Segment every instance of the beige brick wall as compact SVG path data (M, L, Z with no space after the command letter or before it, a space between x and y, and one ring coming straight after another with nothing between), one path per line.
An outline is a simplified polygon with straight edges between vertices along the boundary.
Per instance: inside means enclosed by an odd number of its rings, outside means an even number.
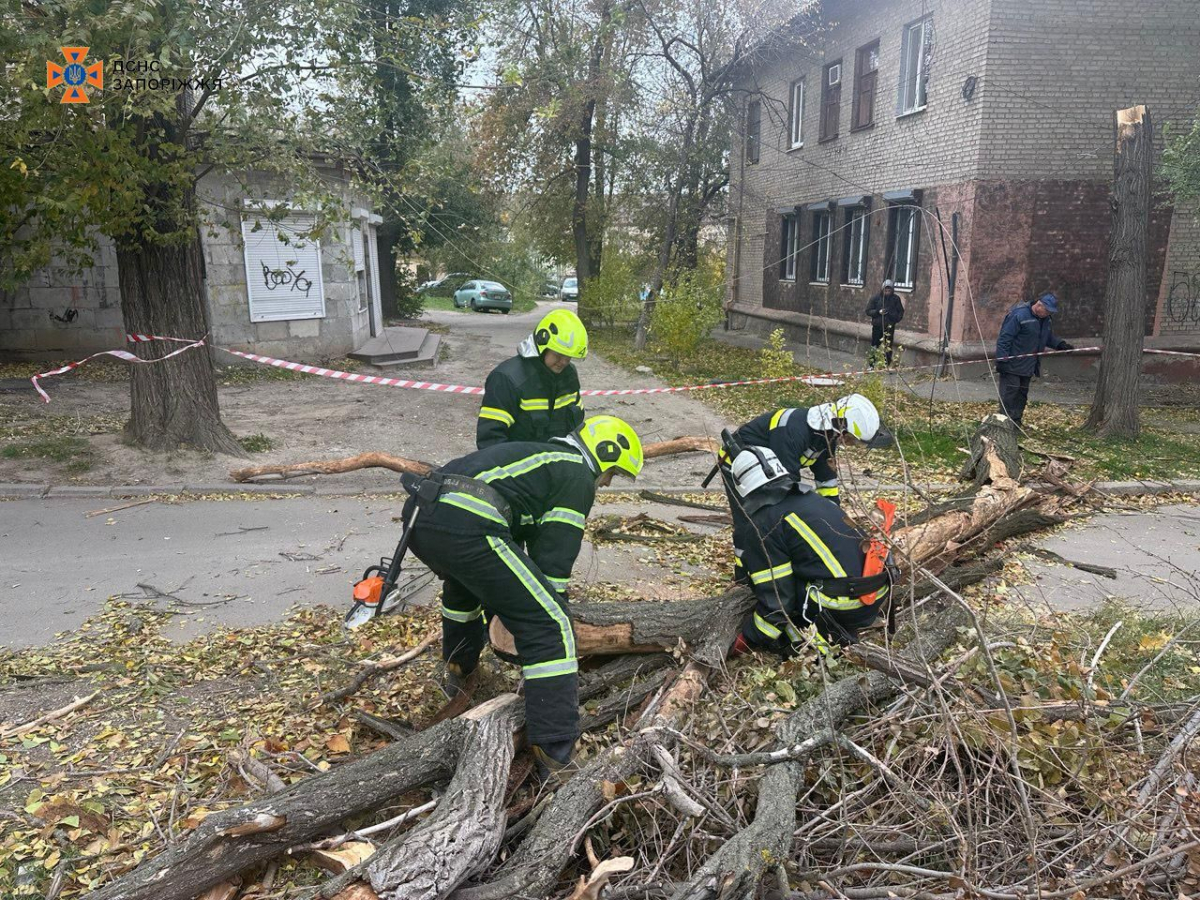
M979 99L985 111L979 162L979 177L1012 179L1079 178L1110 180L1113 172L1113 110L1144 102L1157 124L1191 119L1200 103L1200 1L1183 0L992 0L986 75L980 82Z
M777 58L760 66L742 86L762 102L762 145L759 164L746 164L743 145L733 147L730 211L736 219L742 245L731 252L729 299L749 306L762 304L763 278L775 276L770 264L780 255L767 245L767 220L780 207L850 196L965 182L975 173L982 114L977 94L969 103L961 97L966 75L984 76L990 0L831 0L825 4L826 27L806 47L779 53ZM899 119L896 114L903 28L926 13L933 15L934 35L926 110ZM856 49L878 39L880 55L873 128L851 132ZM822 67L840 58L843 66L839 137L819 143ZM803 119L804 147L789 150L788 113L791 84L803 76L808 88ZM885 205L876 200L872 241L882 241L886 232ZM834 304L849 303L849 299L833 299ZM813 304L827 307L824 297Z

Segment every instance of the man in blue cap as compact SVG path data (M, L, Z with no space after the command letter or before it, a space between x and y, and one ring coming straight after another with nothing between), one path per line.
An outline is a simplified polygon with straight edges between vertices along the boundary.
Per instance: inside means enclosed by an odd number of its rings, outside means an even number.
M1045 293L1035 301L1015 306L1005 318L997 341L996 350L1001 412L1008 415L1020 426L1027 401L1031 378L1036 375L1040 377L1040 357L1026 354L1038 354L1049 348L1056 350L1073 350L1072 345L1054 335L1051 326L1051 318L1057 311L1059 299L1052 293Z

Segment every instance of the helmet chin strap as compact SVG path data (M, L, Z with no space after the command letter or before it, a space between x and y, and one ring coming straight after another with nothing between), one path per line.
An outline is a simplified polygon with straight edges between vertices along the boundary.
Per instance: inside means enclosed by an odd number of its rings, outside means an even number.
M556 437L549 439L553 442L559 442L567 444L578 450L582 455L594 475L598 477L601 473L598 464L584 443L579 438L576 432L563 437Z

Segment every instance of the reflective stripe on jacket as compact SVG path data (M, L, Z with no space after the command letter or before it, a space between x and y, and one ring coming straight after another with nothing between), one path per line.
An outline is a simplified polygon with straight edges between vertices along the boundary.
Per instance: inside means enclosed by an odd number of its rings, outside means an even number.
M540 356L527 357L518 354L498 366L486 378L485 392L478 415L476 444L481 449L507 441L543 441L568 435L582 423L584 417L578 375L573 363L557 376L545 365Z

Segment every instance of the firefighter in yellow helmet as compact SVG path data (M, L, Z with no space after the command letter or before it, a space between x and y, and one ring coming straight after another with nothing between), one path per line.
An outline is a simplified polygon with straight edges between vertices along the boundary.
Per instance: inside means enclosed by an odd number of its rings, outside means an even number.
M587 358L588 338L585 326L573 311L557 308L544 316L531 334L519 345L518 354L497 366L487 377L484 396L478 416L476 444L479 449L508 441L543 441L572 434L584 420L579 378L573 361Z
M643 465L642 444L634 429L618 417L591 416L569 435L546 442L508 441L490 446L450 462L423 479L405 475L403 485L412 495L403 510L407 522L416 503L420 512L412 527L410 549L443 581L442 620L446 691L453 696L476 666L485 641L485 621L495 614L513 635L524 676L527 736L544 775L568 765L578 734L578 685L575 640L565 593L598 486L606 486L617 472L635 479Z

